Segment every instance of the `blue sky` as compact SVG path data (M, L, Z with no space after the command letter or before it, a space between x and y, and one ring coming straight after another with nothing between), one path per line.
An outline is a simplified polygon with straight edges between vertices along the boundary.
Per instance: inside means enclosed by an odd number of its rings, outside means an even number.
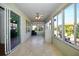
M79 4L77 4L77 23L79 23Z
M73 24L74 22L74 4L71 5L64 10L65 12L65 24Z

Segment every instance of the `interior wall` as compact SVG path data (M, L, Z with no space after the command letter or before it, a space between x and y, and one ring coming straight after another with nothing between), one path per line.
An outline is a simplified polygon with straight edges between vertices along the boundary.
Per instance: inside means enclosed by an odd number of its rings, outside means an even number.
M30 39L28 38L32 35L31 34L30 32L26 32L26 21L25 20L21 20L21 27L20 25L21 33L21 42L23 42L28 39ZM24 24L25 24L25 25L24 26Z
M27 18L28 17L24 15L15 5L11 3L12 4L6 3L2 4L9 9L16 13L21 17L20 22L20 32L21 36L20 39L21 37L21 42L23 42L28 39L31 35L30 36L30 32L26 32L26 20L30 20Z
M51 43L51 32L52 34L51 29L48 22L47 24L46 22L45 27L45 40L47 43Z
M53 39L53 43L61 52L64 56L79 56L79 49L76 49L79 47L75 48L74 46L68 45L71 43L67 44L67 43L62 41L62 40L57 39Z

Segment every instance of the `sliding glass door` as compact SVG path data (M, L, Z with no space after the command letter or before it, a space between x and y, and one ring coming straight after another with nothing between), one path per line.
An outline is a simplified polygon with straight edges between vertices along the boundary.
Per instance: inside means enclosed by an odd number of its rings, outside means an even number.
M11 45L11 49L15 48L20 42L20 16L15 13L12 11L10 13L10 19L11 17L10 22L10 26L11 24L10 29L10 33Z
M4 8L0 6L0 55L4 55L5 53L5 47L4 34Z
M20 43L20 16L18 15L12 11L5 7L3 8L1 5L0 8L0 55L5 55L9 54L12 50L13 49Z

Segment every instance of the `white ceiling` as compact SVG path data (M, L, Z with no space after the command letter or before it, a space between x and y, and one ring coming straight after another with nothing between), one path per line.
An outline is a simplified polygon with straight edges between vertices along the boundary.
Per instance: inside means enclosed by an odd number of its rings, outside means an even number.
M43 21L47 19L45 18L48 18L54 11L55 13L55 11L58 7L62 5L63 4L57 3L17 3L15 4L28 18L32 21L36 20L34 18L34 17L37 12L42 15L43 15L42 19L39 21Z

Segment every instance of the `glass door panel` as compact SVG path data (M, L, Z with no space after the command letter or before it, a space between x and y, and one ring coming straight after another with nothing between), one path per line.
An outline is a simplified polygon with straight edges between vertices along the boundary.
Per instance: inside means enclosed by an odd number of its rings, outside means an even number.
M0 6L0 55L5 55L5 48L4 35L4 29L3 31L4 27L4 22L3 24L4 18L4 8Z
M11 10L10 17L11 17L10 22L11 27L10 31L11 37L10 35L11 41L11 49L15 48L20 42L20 37L19 39L20 33L19 34L20 29L19 25L21 24L19 24L20 18L20 17L12 11Z

